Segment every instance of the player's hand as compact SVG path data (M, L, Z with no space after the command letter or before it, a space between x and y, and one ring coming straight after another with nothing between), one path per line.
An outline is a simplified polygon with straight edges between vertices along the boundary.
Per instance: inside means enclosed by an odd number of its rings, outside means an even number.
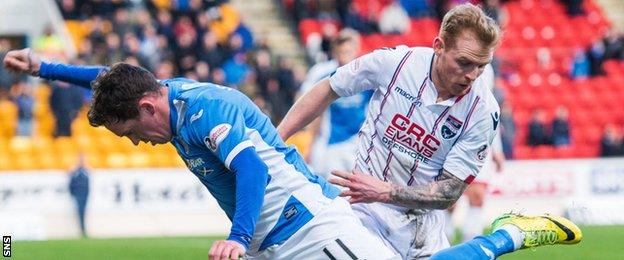
M333 184L347 188L347 190L343 191L340 196L345 197L349 197L349 203L366 203L377 202L388 203L391 199L391 193L393 189L392 184L378 179L370 175L357 172L350 173L345 171L336 170L331 173L336 177L330 179L329 182Z
M245 247L239 243L235 241L229 240L220 240L215 242L214 242L210 250L208 259L213 260L221 260L238 259L243 256L246 252Z
M5 56L3 63L6 68L14 72L21 73L26 73L34 76L38 76L41 63L41 59L29 48L25 48L25 49L9 51Z

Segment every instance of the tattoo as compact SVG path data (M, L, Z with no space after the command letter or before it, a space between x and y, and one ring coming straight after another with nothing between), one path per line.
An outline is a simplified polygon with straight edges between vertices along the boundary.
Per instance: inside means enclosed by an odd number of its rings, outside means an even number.
M410 208L427 209L445 209L455 203L468 185L464 182L443 169L441 174L434 179L436 180L428 184L413 187L393 184L393 189L390 195L390 199L389 203Z

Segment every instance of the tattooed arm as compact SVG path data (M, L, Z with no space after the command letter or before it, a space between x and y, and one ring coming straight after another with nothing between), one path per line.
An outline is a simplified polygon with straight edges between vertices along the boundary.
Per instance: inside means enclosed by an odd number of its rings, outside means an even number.
M379 202L397 205L415 209L445 209L452 205L462 194L468 184L448 172L443 170L441 174L437 177L435 181L427 184L413 187L394 184L380 180L368 174L344 172L345 171L333 171L332 173L336 178L329 179L331 183L344 187L349 189L342 192L341 196L349 196L349 203L362 203Z
M387 203L393 204L410 208L429 209L446 209L458 200L468 185L468 184L448 172L443 170L441 174L437 177L435 181L427 184L413 187L393 184L389 199Z

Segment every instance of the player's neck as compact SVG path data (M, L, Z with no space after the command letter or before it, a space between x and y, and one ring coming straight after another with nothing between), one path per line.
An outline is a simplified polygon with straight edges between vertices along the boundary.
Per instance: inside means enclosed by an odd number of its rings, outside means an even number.
M438 71L435 69L433 69L431 77L431 79L433 83L438 95L436 99L436 103L444 101L454 97L454 95L453 95L444 88L442 86L441 78ZM437 58L436 56L436 61L433 62L437 62Z

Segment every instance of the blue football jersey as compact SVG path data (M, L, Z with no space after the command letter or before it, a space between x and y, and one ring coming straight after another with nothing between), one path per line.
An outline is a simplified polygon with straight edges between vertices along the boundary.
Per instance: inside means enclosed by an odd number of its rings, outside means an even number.
M236 175L230 171L230 164L239 152L246 148L253 147L258 155L267 166L269 176L262 207L255 229L248 252L251 253L263 250L272 245L279 244L296 232L341 193L338 189L310 172L298 152L292 147L284 144L268 117L261 112L254 103L243 94L233 89L209 83L202 83L179 78L161 81L169 90L169 99L171 111L171 126L173 134L172 142L190 170L209 190L230 219L234 217L236 202Z

